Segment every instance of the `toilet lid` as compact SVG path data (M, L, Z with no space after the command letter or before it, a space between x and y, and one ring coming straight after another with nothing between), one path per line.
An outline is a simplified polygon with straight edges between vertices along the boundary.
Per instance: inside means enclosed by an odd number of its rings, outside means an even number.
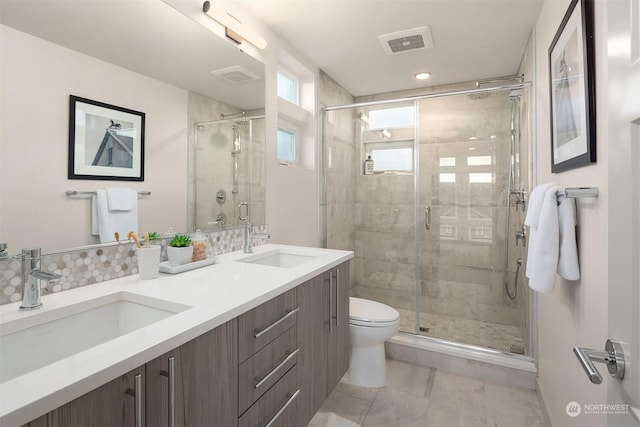
M391 307L375 301L353 297L350 297L350 319L361 322L382 323L387 323L397 321L399 318L399 312Z

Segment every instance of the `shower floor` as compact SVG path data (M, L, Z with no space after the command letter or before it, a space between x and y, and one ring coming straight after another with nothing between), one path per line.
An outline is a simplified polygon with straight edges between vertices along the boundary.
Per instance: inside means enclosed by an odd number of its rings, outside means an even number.
M510 352L511 345L522 346L527 354L527 350L518 327L474 320L464 319L442 315L420 312L420 327L428 328L428 332L420 331L420 335L489 348L502 351ZM413 333L415 329L415 312L408 310L399 309L401 320L400 330Z

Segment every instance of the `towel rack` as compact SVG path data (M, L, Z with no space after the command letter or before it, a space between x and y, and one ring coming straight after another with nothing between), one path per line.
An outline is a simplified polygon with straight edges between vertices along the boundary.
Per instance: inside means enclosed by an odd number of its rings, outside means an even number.
M563 196L567 198L583 198L588 197L593 198L597 198L599 194L599 190L598 187L579 187L575 188L566 188L563 190L557 191L556 194L557 197L561 197Z
M96 195L96 191L82 191L70 190L66 190L66 195L71 197L72 196L92 195ZM150 191L138 191L138 195L139 197L144 196L148 196L152 195Z

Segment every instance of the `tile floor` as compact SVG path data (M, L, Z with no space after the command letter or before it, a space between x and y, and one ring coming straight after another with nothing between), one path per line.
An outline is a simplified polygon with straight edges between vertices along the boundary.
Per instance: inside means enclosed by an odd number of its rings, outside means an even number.
M387 364L387 386L375 389L363 388L341 383L335 389L308 427L324 427L351 426L353 422L363 427L454 427L458 426L509 427L545 427L543 416L535 391L511 386L499 385L480 379L468 377L388 359ZM348 420L340 423L340 417ZM332 412L338 416L331 418Z
M420 326L429 328L429 332L420 332L421 335L490 348L510 352L510 345L522 346L526 349L518 327L442 315L420 312ZM407 310L399 310L401 317L401 331L413 332L415 328L415 312Z

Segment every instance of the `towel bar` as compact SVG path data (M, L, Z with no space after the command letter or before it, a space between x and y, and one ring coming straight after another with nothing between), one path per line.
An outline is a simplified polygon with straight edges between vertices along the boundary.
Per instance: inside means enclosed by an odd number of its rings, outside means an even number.
M70 190L66 190L66 195L71 197L72 196L90 195L94 195L97 193L94 191L82 191ZM151 191L138 191L138 196L149 196L151 195Z
M597 198L599 194L599 190L598 187L578 187L576 188L566 188L563 190L557 191L556 194L557 197L561 197L563 196L567 198L585 198L583 197Z

